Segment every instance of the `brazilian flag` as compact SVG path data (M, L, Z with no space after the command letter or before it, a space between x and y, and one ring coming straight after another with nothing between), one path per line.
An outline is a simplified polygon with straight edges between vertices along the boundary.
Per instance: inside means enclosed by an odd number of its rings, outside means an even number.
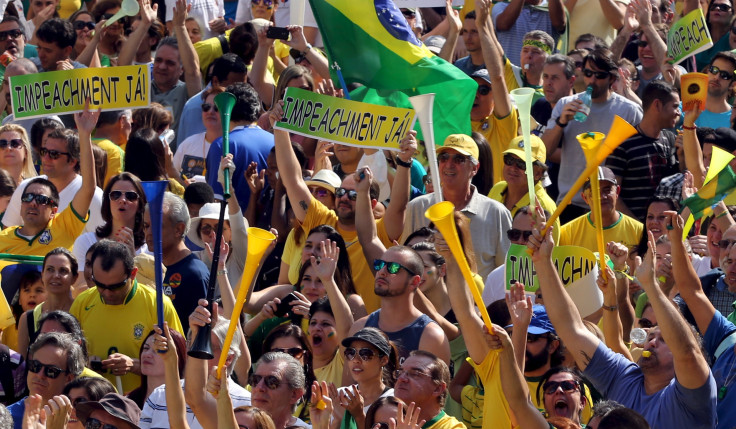
M435 139L440 145L449 134L461 133L469 135L471 131L470 114L478 84L463 72L430 52L415 36L398 7L390 0L310 0L331 64L336 63L340 69L347 85L358 83L364 86L350 92L351 99L373 104L412 108L407 97L430 93L436 93L433 111L433 122ZM335 83L340 82L333 68L332 77Z
M736 186L736 175L730 166L726 166L715 178L706 184L695 194L681 202L682 208L688 207L696 220L708 215L712 212L712 208L726 197Z

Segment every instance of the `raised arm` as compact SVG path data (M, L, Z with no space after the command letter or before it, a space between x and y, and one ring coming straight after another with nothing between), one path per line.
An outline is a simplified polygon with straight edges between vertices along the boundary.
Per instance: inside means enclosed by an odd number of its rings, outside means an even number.
M515 359L519 369L523 374L525 367L525 358L527 337L527 333L533 313L533 305L530 297L525 294L523 284L516 282L506 294L506 302L513 327L511 338L515 352Z
M118 65L122 66L127 65L132 65L135 59L136 53L138 48L143 41L150 27L157 17L158 4L151 5L151 0L140 0L140 15L141 19L139 24L136 28L130 35L127 40L122 46L118 59Z
M579 312L563 285L551 257L554 243L551 233L552 226L543 237L539 229L535 229L527 245L533 252L532 257L544 298L545 307L551 321L564 344L569 349L579 368L584 371L601 341L585 327ZM544 214L539 206L537 209L537 220L544 224Z
M612 350L625 356L628 360L633 361L631 354L622 337L622 327L618 312L617 299L617 281L612 270L606 266L605 268L605 276L599 274L597 281L598 287L602 290L604 299L603 302L603 331L606 344Z
M519 17L525 3L525 0L511 0L503 11L498 14L495 19L495 26L498 31L509 31L516 22Z
M649 232L648 250L642 262L636 272L636 276L646 293L656 316L663 341L668 345L673 357L676 380L684 387L690 389L696 389L701 387L707 382L710 372L708 365L692 332L678 310L658 286L654 266L656 244L651 232ZM681 239L684 221L674 212L665 212L668 218L665 222L680 231L679 238L674 241ZM671 243L674 248L676 243Z
M373 267L373 260L381 257L386 248L377 235L377 229L373 213L372 202L369 191L373 177L372 172L368 167L362 167L355 174L357 196L355 214L356 217L355 222L358 239L363 251L365 257L371 270L375 274Z
M413 156L417 149L416 131L410 129L401 141L397 158L402 162L409 166L403 166L397 162L397 169L394 180L393 186L391 190L390 203L387 208L384 219L384 223L388 237L392 240L397 240L400 238L404 228L405 214L410 195L411 167Z
M252 67L248 75L249 80L257 91L266 108L270 108L275 100L275 85L267 80L266 77L268 72L267 65L269 53L274 43L274 39L270 39L266 37L267 28L262 28L257 32L258 38L258 45L255 56L253 60Z
M303 222L306 216L312 196L301 174L284 174L280 176L286 189L294 213L297 220ZM274 134L275 150L278 170L288 172L296 172L301 171L301 167L293 150L288 132L282 130L274 129ZM269 118L272 128L275 123L279 121L283 115L283 101L278 101L273 107L269 115Z
M615 29L620 29L623 25L624 15L626 4L618 2L614 0L599 0L599 1L603 14L606 18L611 26Z
M94 159L93 158L91 136L93 131L96 126L101 110L99 108L94 111L89 111L89 98L85 103L85 107L83 112L73 114L78 129L80 150L80 173L82 177L82 185L80 189L74 197L71 204L74 210L81 216L86 216L96 188L95 171Z
M702 187L705 179L706 171L706 167L703 162L702 149L697 137L695 123L701 113L699 109L695 109L684 112L683 133L683 147L685 155L685 162L694 179L693 184L696 188Z
M493 23L490 17L490 0L476 0L476 23L478 28L483 56L484 61L492 82L494 105L494 116L502 118L510 114L512 108L512 104L505 80L504 75L504 53L499 42L496 38Z
M351 311L346 299L338 288L334 278L339 252L336 242L329 240L321 242L322 255L319 261L313 256L310 257L311 265L325 288L335 318L338 342L347 337L348 332L354 321Z
M639 27L639 20L633 7L627 7L625 11L623 27L619 31L610 47L614 60L617 60L621 58L622 54L632 35Z
M165 389L166 407L171 429L190 429L186 417L186 406L183 389L179 388L180 384L180 376L178 368L178 358L176 349L168 327L168 323L164 321L164 330L162 331L158 326L154 326L154 346L164 361L165 377L165 383L168 388Z
M565 8L563 4L562 0L549 0L548 3L550 21L554 29L560 33L564 32L567 26L567 17Z
M188 10L186 0L177 0L174 9L173 25L176 38L178 42L178 48L184 72L184 78L187 88L188 97L192 97L202 91L202 78L200 70L199 59L185 26Z
M460 32L462 29L462 22L459 17L459 12L452 8L452 0L446 0L446 17L445 19L448 23L448 27L449 27L445 43L441 49L438 56L445 60L445 61L452 62L455 54L455 49Z
M628 249L623 243L609 242L606 250L610 257L613 263L614 276L616 281L616 305L618 306L617 317L619 318L622 328L622 337L624 342L630 341L630 334L634 321L635 312L628 294L630 280L628 274L629 268L627 264L629 253ZM606 302L615 302L613 301L603 301Z
M314 71L324 79L330 79L330 70L327 58L314 49L308 46L308 42L305 36L303 27L298 25L290 25L286 27L290 31L291 38L283 43L286 45L303 53L314 69ZM306 28L311 29L311 27Z
M646 36L647 40L657 64L663 64L667 56L667 46L665 41L663 41L655 29L651 20L652 14L652 5L649 0L631 0L631 3L626 7L634 9L636 15L639 21L641 29Z
M209 369L207 360L199 359L189 356L185 368L185 397L187 405L191 408L197 419L204 429L217 429L217 422L216 405L206 391L207 380ZM198 306L189 318L190 325L189 344L193 341L201 327L211 322L214 326L217 322L217 316L218 308L216 303L213 303L213 311L211 314L207 309L207 301L203 299L199 299Z

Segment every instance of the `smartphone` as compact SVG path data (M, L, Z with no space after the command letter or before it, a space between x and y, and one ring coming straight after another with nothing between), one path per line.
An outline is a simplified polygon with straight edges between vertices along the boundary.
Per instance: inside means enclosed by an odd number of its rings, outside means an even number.
M283 317L290 313L291 313L292 306L290 304L292 301L300 299L293 293L290 294L283 298L278 305L276 310L273 314L277 317Z
M271 26L267 29L266 36L271 39L277 39L288 40L290 35L289 30L284 27L279 27Z
M91 360L90 363L90 369L98 373L103 373L104 369L101 360Z

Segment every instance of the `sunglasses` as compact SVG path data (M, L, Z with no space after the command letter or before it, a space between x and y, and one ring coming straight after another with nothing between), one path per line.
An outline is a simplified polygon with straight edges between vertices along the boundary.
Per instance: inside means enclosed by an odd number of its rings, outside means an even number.
M644 318L640 318L642 319L639 319L638 323L641 328L652 328L656 326L653 322L648 319Z
M80 20L78 20L73 23L74 25L74 29L78 31L85 29L85 28L89 30L94 30L95 26L95 22L88 22Z
M456 154L452 155L448 153L444 152L437 156L438 162L442 163L446 162L452 158L453 163L457 165L463 164L468 158L468 157L460 154Z
M506 166L515 167L523 171L526 171L526 162L523 160L510 154L506 154L503 159L504 163Z
M410 18L412 18L416 16L416 13L409 10L403 10L402 13L405 17Z
M398 369L394 371L394 375L396 380L400 379L404 375L405 375L414 380L419 380L423 377L433 378L430 375L415 369L404 370L402 369Z
M29 192L22 194L21 201L25 203L29 203L35 200L36 203L40 205L45 205L56 206L56 202L52 198L42 194L37 194Z
M4 139L0 139L0 149L4 149L9 146L13 149L17 149L22 148L24 144L22 140L20 139L14 139L8 140Z
M736 240L732 240L724 239L718 242L718 247L721 249L726 249L728 248L735 243L736 243Z
M125 191L115 190L110 192L109 197L111 201L117 201L123 197L130 202L136 202L139 198L139 193L132 191Z
M259 385L262 380L263 380L265 384L268 389L273 390L277 389L280 385L281 381L278 377L271 375L264 376L256 374L252 374L248 380L248 384L253 388Z
M313 187L315 188L310 189L311 194L316 197L321 198L325 198L329 195L329 191L326 189L317 187Z
M707 70L710 74L719 76L722 80L729 81L733 80L735 76L734 77L735 72L730 72L730 73L724 70L722 70L715 66L711 65L712 66L709 66Z
M50 159L55 160L59 158L60 156L65 155L70 158L71 154L68 152L62 152L55 150L43 148L41 148L39 152L42 157L47 155Z
M89 401L89 399L83 396L78 397L73 399L70 398L71 403L74 408L76 408L78 404L84 403Z
M532 234L532 231L525 231L513 228L507 230L507 235L510 241L518 241L522 238L524 242L527 242Z
M336 188L335 193L335 194L337 198L341 198L347 194L349 200L354 201L358 200L357 199L357 191L353 190L348 190L344 188L340 187L341 188Z
M491 90L491 87L487 85L479 85L477 91L478 94L484 96L489 94Z
M85 429L117 429L117 426L108 424L103 424L100 420L93 418L89 417L91 418L88 418L84 425Z
M644 48L648 46L648 41L640 40L639 39L636 43L639 47Z
M569 392L577 390L579 386L577 382L565 380L560 382L552 381L548 381L543 385L543 389L546 394L553 394L561 387L564 392Z
M406 267L396 262L389 262L379 259L375 259L373 264L375 272L377 272L386 267L386 270L391 274L397 274L402 268L408 272L408 273L413 276L417 274Z
M549 337L545 334L527 334L527 343L534 343L540 340L541 339L549 339Z
M722 11L726 12L731 10L731 6L730 6L726 4L714 4L711 6L711 10L715 10Z
M96 280L93 275L92 279L98 289L107 290L115 290L119 289L123 287L128 283L128 279L126 279L118 283L109 285L102 283L97 280Z
M305 350L299 347L292 347L290 348L273 348L272 347L271 352L280 352L288 354L296 359L300 359L303 355L305 351Z
M43 368L44 374L47 378L55 379L57 378L62 374L69 374L69 370L64 370L58 367L51 365L44 364L39 361L34 359L27 362L27 367L30 372L35 373L39 373Z
M202 103L201 107L202 111L202 112L206 113L213 109L215 113L219 113L219 110L216 105L208 103Z
M344 349L344 354L345 358L349 361L353 360L358 356L364 361L368 361L373 359L377 353L373 350L368 348L362 348L358 349L351 347Z
M600 71L596 71L589 69L584 69L583 72L584 76L589 78L595 76L596 79L601 80L608 78L611 74L608 72Z
M3 41L9 38L15 39L21 36L24 33L19 29L13 29L11 30L5 31L1 31L0 34L0 41Z
M255 6L259 4L261 4L265 6L269 9L271 9L273 6L273 1L271 0L252 0L251 3L251 7Z

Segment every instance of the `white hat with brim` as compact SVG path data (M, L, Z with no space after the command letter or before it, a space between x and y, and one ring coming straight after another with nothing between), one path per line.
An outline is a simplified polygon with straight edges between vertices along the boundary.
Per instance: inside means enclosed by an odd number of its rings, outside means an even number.
M200 224L202 219L210 219L219 220L220 203L205 203L200 209L199 216L192 219L189 231L188 230L187 236L191 242L202 248L206 248L204 241L200 238L199 233Z

